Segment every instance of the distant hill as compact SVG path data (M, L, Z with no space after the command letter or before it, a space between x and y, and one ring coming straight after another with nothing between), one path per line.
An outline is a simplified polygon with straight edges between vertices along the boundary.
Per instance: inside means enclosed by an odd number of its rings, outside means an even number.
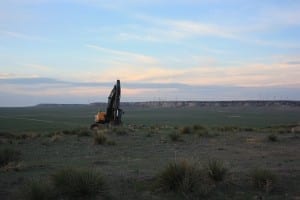
M145 102L121 102L121 107L135 107L140 108L138 107L151 108L160 108L160 107L164 108L197 107L233 107L237 106L241 107L246 106L267 107L274 106L297 107L300 107L300 101L149 101ZM80 107L90 106L97 107L106 107L106 103L102 102L94 102L96 103L86 104L40 104L35 106L38 107L62 107L60 106L69 107L75 107L73 106Z

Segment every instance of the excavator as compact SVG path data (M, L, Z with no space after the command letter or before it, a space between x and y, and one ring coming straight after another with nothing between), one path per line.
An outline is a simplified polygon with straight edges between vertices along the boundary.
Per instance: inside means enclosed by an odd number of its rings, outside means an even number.
M117 81L112 90L111 91L110 95L108 97L108 101L107 105L106 112L98 112L95 116L95 123L93 123L90 127L91 129L95 129L99 128L105 124L114 125L118 125L122 124L121 118L123 113L122 109L120 109L121 87L120 80L117 80Z

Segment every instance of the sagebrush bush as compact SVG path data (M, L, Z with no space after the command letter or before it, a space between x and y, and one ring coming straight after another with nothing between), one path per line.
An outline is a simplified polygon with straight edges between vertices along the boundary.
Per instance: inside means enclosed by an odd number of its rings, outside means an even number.
M32 180L27 182L26 182L21 189L18 195L19 197L19 199L28 200L52 200L56 199L56 195L55 192L49 182L40 180Z
M278 141L278 139L277 135L273 134L269 134L271 135L268 135L268 140L272 142L274 142Z
M187 161L183 160L182 161L171 163L159 174L158 179L158 185L161 189L165 191L182 192L186 192L195 190L197 185L200 178L200 171L193 165Z
M10 148L2 148L4 149L0 149L0 167L4 166L11 162L15 162L20 160L21 152L17 150Z
M181 136L180 134L176 132L173 132L169 134L170 139L173 141L182 141Z
M211 135L207 129L200 129L196 131L196 134L200 137L205 137L214 136L212 135Z
M211 190L212 186L211 182L207 178L201 169L195 164L185 160L180 160L182 161L174 162L170 163L167 167L158 174L157 179L156 185L160 190L168 192L173 192L183 194L187 197L188 196L204 196L208 194Z
M118 128L115 132L116 134L121 136L122 135L128 135L128 133L126 129L124 129Z
M107 140L107 138L103 132L96 132L94 135L94 144L105 144Z
M180 131L181 134L190 134L191 132L191 128L189 126L185 126L181 128Z
M214 159L209 161L207 165L207 169L208 175L213 181L219 182L224 180L228 170L225 166L223 162L224 161Z
M82 137L87 136L91 136L92 132L90 130L86 129L79 129L76 133L77 136Z
M52 181L55 189L61 196L70 199L78 198L82 199L86 199L100 195L101 197L105 197L109 194L103 177L100 173L92 170L83 169L69 168L65 168L58 171L51 176Z
M52 142L56 142L62 140L62 138L63 138L61 134L56 134L52 136L51 135L50 141Z
M206 130L206 127L205 127L201 125L194 125L193 128L195 131L200 130Z
M236 132L241 130L241 128L236 126L225 126L223 127L219 127L215 128L219 131L224 132Z
M253 185L256 188L267 193L268 193L273 190L275 185L276 185L277 179L277 177L275 173L267 169L256 169L251 173L251 177Z
M116 144L116 142L112 140L109 140L105 143L107 143L107 145L115 146Z

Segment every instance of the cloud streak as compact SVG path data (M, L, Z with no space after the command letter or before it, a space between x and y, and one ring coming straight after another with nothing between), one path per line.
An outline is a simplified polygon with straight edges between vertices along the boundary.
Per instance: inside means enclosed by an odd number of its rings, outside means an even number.
M47 41L46 39L38 36L33 36L18 32L10 31L0 30L0 36L5 37L17 39L23 40L36 41Z
M300 92L298 87L247 87L225 86L205 86L171 83L130 83L122 81L122 102L127 101L147 101L170 100L225 100L277 100L281 99L290 100L300 100ZM88 83L76 82L68 82L46 78L33 78L21 79L0 79L0 106L16 106L33 105L41 103L77 103L106 102L111 89L112 89L113 83L96 83L92 82Z
M285 86L294 85L300 87L300 82L298 77L300 77L299 64L296 60L291 63L285 62L272 63L268 64L256 63L249 64L242 66L236 66L224 67L210 66L192 67L180 69L176 69L160 67L148 67L132 66L120 63L116 65L112 64L105 70L98 74L92 74L84 73L80 76L86 80L99 80L106 81L113 80L117 78L129 82L140 82L163 83L174 83L174 82L186 84L199 85L217 85L258 87L261 86Z

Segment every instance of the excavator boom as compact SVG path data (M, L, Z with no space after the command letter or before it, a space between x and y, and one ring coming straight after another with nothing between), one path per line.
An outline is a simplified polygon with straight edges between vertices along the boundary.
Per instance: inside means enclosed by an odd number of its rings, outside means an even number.
M95 117L95 123L91 125L91 128L98 127L99 124L106 124L108 123L114 125L118 125L122 123L121 119L122 117L123 112L120 108L121 88L120 80L117 80L117 81L112 90L111 91L110 95L108 97L108 101L106 110L106 114L105 112L98 112L96 116Z

